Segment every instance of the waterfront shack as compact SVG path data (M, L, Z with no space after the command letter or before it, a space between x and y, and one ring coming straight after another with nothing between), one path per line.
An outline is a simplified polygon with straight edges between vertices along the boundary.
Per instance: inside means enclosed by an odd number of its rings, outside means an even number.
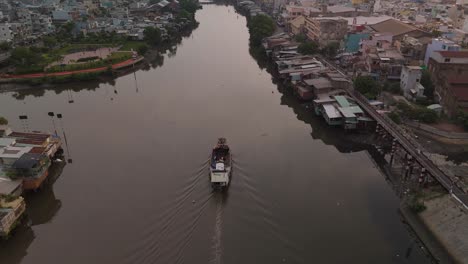
M348 108L350 107L338 107L339 112L342 114L343 118L343 125L344 129L355 129L357 128L358 120L357 116Z
M342 125L343 121L343 116L333 104L323 104L322 107L323 109L322 114L324 118L328 125L335 126L337 126Z
M323 77L318 77L320 78L306 79L305 78L304 83L312 88L312 90L316 98L318 98L322 96L327 94L332 91L333 87L331 83L327 78Z
M8 195L2 195L0 198L0 237L7 237L14 228L21 217L24 213L26 207L24 199L20 196L16 197Z
M48 170L51 164L50 160L47 156L43 154L33 153L25 153L17 160L11 165L14 170L14 178L19 178L23 179L23 190L35 190L39 188L47 177L48 175Z
M323 114L324 109L323 106L325 104L332 104L337 101L336 100L327 96L327 97L322 98L313 100L314 111L317 116L322 116Z
M304 85L300 83L295 85L294 84L293 89L294 93L300 100L305 101L312 100L314 96L314 94L310 86L308 86Z
M15 146L22 147L22 146L26 147L37 147L42 148L44 154L51 158L61 149L61 140L57 135L37 132L26 133L24 132L14 132L14 131L6 135L8 138L12 138L16 140ZM34 150L37 151L37 148Z

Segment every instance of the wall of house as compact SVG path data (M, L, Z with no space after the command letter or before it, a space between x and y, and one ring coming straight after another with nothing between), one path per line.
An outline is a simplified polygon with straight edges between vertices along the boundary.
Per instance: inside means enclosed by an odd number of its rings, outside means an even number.
M308 38L312 40L318 41L321 46L326 45L333 41L338 41L338 42L342 41L347 33L347 20L324 20L307 18L305 26L307 33Z
M441 98L435 98L440 100L440 104L444 107L444 111L450 116L456 111L456 102L454 96L450 93L448 89L449 85L447 78L449 76L457 75L459 76L468 75L468 63L463 64L447 63L439 63L433 58L429 58L428 69L431 74L431 78L434 85L436 94Z
M421 78L421 70L418 70L410 69L407 67L403 67L400 79L401 79L400 84L405 96L406 97L410 97L411 94L410 89L414 89L416 85L416 83L419 83Z
M437 39L433 39L431 43L427 45L426 51L424 59L424 64L428 66L429 59L435 51L445 50L450 51L456 51L460 50L460 46L450 41L446 40Z

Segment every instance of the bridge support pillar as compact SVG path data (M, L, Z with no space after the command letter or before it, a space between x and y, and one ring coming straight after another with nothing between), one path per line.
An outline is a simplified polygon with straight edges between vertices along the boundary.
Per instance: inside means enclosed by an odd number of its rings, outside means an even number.
M396 152L398 147L397 142L397 140L395 139L393 139L392 144L391 152L390 161L390 165L392 165L394 158L395 152Z

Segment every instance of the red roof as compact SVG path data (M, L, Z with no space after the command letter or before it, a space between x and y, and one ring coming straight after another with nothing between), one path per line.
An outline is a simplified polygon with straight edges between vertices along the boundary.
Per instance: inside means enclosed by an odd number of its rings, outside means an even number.
M435 51L439 53L444 57L447 58L468 58L468 51Z
M28 152L31 153L41 154L45 152L46 148L42 147L34 147Z

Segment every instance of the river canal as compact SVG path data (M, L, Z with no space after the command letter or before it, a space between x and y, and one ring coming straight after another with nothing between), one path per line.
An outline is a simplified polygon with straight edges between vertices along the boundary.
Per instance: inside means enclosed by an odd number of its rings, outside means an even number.
M28 195L28 226L21 227L10 240L0 245L0 263L100 263L238 263L249 264L292 263L429 263L402 222L398 211L400 202L373 161L367 146L354 143L340 130L332 129L288 94L279 92L269 73L261 69L249 53L246 19L237 14L232 6L207 5L195 14L200 26L172 52L152 63L153 67L119 78L112 83L53 90L12 92L0 94L0 111L14 127L53 131L53 125L46 112L63 113L63 119L55 124L60 134L66 132L68 146L65 150L73 162L66 165L54 185ZM234 173L231 187L226 194L212 193L208 179L208 161L210 150L220 135L227 138L234 152ZM17 119L20 114L28 115L29 120L22 123Z

